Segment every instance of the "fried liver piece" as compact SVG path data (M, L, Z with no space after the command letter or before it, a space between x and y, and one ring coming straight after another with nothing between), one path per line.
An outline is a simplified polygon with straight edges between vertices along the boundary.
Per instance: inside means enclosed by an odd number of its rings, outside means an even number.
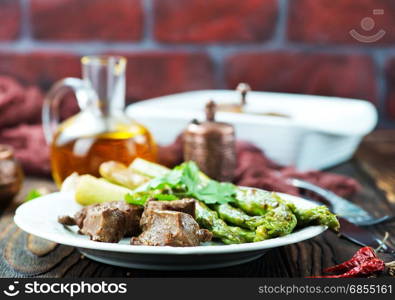
M181 212L166 210L158 210L152 209L149 213L145 215L144 224L144 232L137 237L132 237L131 242L132 245L164 246L184 247L191 246L197 246L202 242L211 240L212 235L207 229L200 229L198 224L191 215Z
M145 230L147 217L149 217L153 210L165 210L182 212L191 215L194 219L195 215L195 199L185 198L180 200L166 201L162 201L150 200L145 204L144 211L141 218L140 225L143 231Z
M73 217L67 216L62 216L58 218L58 222L68 226L77 225L80 229L80 233L85 234L90 236L92 240L104 242L118 242L123 237L136 235L140 232L140 228L139 224L143 208L138 206L128 204L122 201L115 201L113 202L109 202L87 206L78 211Z
M177 211L189 214L193 217L195 217L195 199L189 198L184 198L180 200L166 201L162 201L150 200L146 203L145 207L145 211L149 211L150 209L161 210L166 210Z
M71 217L67 215L62 216L58 217L58 222L64 225L69 226L77 225L76 222L75 218Z
M122 211L117 208L106 208L102 206L97 206L90 209L86 210L86 214L83 223L82 227L80 229L80 233L90 236L91 240L95 241L115 243L120 241L125 234L126 230L126 219L125 215Z
M141 232L139 224L140 224L140 220L143 212L143 207L129 204L123 201L112 201L114 202L109 202L101 204L105 207L112 208L116 208L120 210L125 216L126 224L125 222L126 229L125 236L130 237L138 234Z

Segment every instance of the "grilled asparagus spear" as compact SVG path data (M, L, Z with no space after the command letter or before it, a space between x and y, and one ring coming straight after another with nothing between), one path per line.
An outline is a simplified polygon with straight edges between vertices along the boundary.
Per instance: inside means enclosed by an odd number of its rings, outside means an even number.
M323 225L335 231L339 231L340 225L338 220L335 214L331 213L326 206L320 206L309 209L298 209L294 205L292 209L297 219L297 223L298 227L303 227L311 225Z
M250 216L240 209L234 207L227 203L223 204L217 204L213 206L214 210L217 212L221 219L229 223L251 230L255 230L258 226L264 223L264 216Z
M264 220L263 224L257 227L255 233L255 237L254 241L260 241L272 238L283 236L289 234L293 231L297 224L297 219L288 206L281 203L279 206L267 212L263 218Z
M251 215L260 216L264 215L269 211L279 206L283 201L279 196L274 193L256 189L238 188L234 203L238 208Z
M297 208L294 204L282 200L277 194L255 189L238 189L235 201L236 206L237 206L247 213L253 215L265 216L266 223L259 226L256 232L257 236L257 240L278 236L290 233L294 229L295 225L299 227L304 227L310 225L322 225L327 226L333 230L338 231L340 226L336 216L330 212L326 206L321 206L306 210ZM295 219L298 224L294 224ZM281 227L281 229L275 229Z
M240 227L234 226L228 226L233 233L241 237L246 241L244 242L254 242L255 238L256 235L254 231L247 230Z
M229 226L221 219L219 218L217 213L209 208L203 203L200 201L196 201L195 218L199 225L203 228L210 230L213 234L213 236L219 239L226 244L244 243L248 241L242 235L246 234L243 230L243 232L236 229L233 229Z
M250 216L244 213L242 210L235 208L228 204L215 205L214 208L222 219L230 223L252 230L254 231L245 230L247 233L239 232L239 234L244 235L247 241L261 241L266 239L285 235L291 233L295 227L297 223L296 217L288 206L282 203L276 207L268 211L264 216Z

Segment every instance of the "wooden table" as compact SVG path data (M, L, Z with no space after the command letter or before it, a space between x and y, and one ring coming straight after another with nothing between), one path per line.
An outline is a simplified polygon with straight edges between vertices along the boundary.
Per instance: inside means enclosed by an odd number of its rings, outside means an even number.
M83 257L77 250L72 247L55 244L27 234L18 229L13 221L14 210L22 201L27 192L34 187L42 186L53 187L53 183L48 179L27 178L22 192L9 206L1 210L0 225L0 277L134 277L302 277L322 274L322 269L350 258L359 247L348 241L340 238L330 231L310 240L272 250L261 258L252 262L237 266L213 270L193 271L150 271L120 268L99 263ZM331 172L352 176L362 184L363 190L352 199L377 217L386 214L395 214L395 130L384 130L376 132L365 139L353 160L330 169ZM395 223L376 226L370 230L382 237L387 231L390 235L389 243L395 246ZM393 260L385 255L381 255L386 261Z

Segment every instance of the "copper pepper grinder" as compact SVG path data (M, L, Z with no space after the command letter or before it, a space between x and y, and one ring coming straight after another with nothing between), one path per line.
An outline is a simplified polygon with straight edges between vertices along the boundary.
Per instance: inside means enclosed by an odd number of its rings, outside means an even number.
M0 205L5 204L11 201L14 197L20 190L22 185L23 179L23 172L21 167L19 163L15 160L14 156L14 152L12 147L7 145L0 145Z
M185 161L195 161L201 170L211 178L220 181L233 181L236 165L235 136L235 132L233 126L229 124L215 121L216 105L214 101L209 101L206 106L206 121L202 122L194 120L190 123L184 132L183 138L184 158Z

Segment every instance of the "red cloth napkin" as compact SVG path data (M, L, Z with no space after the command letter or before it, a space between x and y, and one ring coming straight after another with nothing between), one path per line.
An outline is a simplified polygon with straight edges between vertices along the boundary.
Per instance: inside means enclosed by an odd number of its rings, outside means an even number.
M12 78L8 77L0 76L0 129L6 127L11 127L23 123L39 123L41 119L41 111L43 100L42 92L36 87L29 87L25 88Z
M3 76L0 76L0 143L13 146L15 151L15 156L21 163L24 169L27 174L44 175L49 175L50 171L49 162L49 150L44 138L43 132L40 124L41 120L41 113L43 101L43 96L39 88L35 87L25 87L12 78Z
M268 190L297 195L299 194L299 190L288 183L288 179L293 178L297 178L305 180L329 190L341 196L346 197L353 195L360 189L360 185L352 178L332 173L319 171L311 171L303 172L297 171L293 166L285 167L276 164L266 157L260 149L248 143L242 142L238 142L237 146L238 164L236 172L236 182L238 185L256 187Z
M37 87L24 87L12 78L0 76L0 143L11 145L15 150L15 156L22 164L27 174L44 175L50 175L49 148L45 141L40 121L43 99L43 95ZM359 186L355 180L344 176L319 171L299 172L294 167L283 167L276 164L266 157L262 151L250 143L238 142L237 147L238 164L236 172L236 184L298 195L298 190L287 183L288 178L294 177L306 180L332 191L342 196L350 196L358 190ZM182 136L169 146L161 147L159 161L168 167L172 167L182 162L183 158L182 147ZM65 105L61 109L62 115L66 116L76 112L75 100L72 101L64 101Z
M0 143L11 145L14 149L16 158L22 165L26 174L37 175L50 175L49 148L45 141L41 124L31 125L22 124L15 127L2 130L0 128Z

